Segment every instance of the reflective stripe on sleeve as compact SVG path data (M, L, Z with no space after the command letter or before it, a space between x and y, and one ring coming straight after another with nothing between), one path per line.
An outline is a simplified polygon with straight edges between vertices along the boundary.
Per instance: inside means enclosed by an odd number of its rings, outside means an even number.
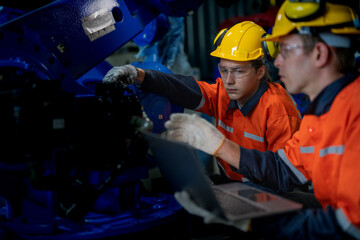
M255 141L264 142L264 138L247 132L244 132L244 137L245 137L255 140Z
M320 157L322 157L329 154L335 154L342 155L344 153L345 145L340 145L338 146L331 146L324 148L320 150Z
M301 147L300 145L300 152L303 153L314 153L314 148L315 150L314 146Z
M198 110L202 108L203 107L205 103L205 99L203 95L202 94L202 98L199 104L194 110Z
M296 176L299 180L303 184L307 182L307 180L305 176L290 162L285 153L283 149L279 149L277 152L282 160L290 169Z
M227 131L231 133L233 133L233 128L229 126L225 125L225 123L223 123L219 118L218 123L218 125Z
M360 239L360 229L358 228L350 222L346 216L341 208L340 208L335 211L335 213L337 221L344 232L345 232L353 237L357 239Z

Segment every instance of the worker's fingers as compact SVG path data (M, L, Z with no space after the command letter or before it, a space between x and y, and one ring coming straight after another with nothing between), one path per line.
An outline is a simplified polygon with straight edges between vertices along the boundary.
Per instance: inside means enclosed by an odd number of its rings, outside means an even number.
M175 113L170 115L170 119L169 120L165 122L165 128L169 129L173 128L186 127L187 123L188 124L190 116L189 114L177 113Z
M125 65L123 66L116 66L109 70L103 79L104 84L105 83L119 83L128 85L129 84L133 84L138 76L138 71L134 66L130 65Z
M177 129L172 129L167 131L167 139L177 141L183 142L187 142L187 136L186 131L185 133L182 129L176 128Z
M195 126L200 127L204 125L208 124L207 120L206 120L202 118L196 114L178 113L171 114L169 122L167 125L169 127L181 127L179 126L186 127L190 126L194 127Z

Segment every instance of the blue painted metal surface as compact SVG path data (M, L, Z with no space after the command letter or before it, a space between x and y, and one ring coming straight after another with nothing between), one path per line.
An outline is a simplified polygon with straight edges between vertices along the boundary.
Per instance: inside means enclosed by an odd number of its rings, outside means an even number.
M86 0L59 0L32 11L0 11L0 67L1 129L3 133L1 142L0 181L8 183L0 186L0 210L1 215L0 238L43 239L98 239L140 231L172 221L181 208L170 194L144 194L140 180L148 177L145 152L131 121L141 118L141 107L136 96L121 88L109 89L99 86L99 80L111 66L103 62L105 58L143 31L146 25L162 13L172 16L185 16L189 11L197 9L203 1ZM120 142L112 142L115 137Z
M17 56L28 57L30 62L35 61L39 68L43 68L52 74L52 79L60 79L65 90L71 92L81 91L75 80L80 77L98 64L111 54L144 30L147 24L157 17L162 11L174 15L186 15L188 11L195 10L200 6L203 1L141 1L127 1L127 5L123 0L59 0L20 17L13 21L3 24L0 28L2 34L0 47L1 59L10 59ZM131 10L126 6L131 5ZM180 9L175 7L182 6Z
M147 17L134 17L127 8L124 1L107 0L99 1L83 0L63 1L60 0L21 17L15 21L11 21L1 26L1 30L3 37L0 50L2 59L10 59L16 56L26 57L40 68L51 74L51 79L60 79L65 90L71 92L76 92L81 91L75 80L97 65L104 59L131 39L143 30L148 21L155 17L160 13L148 11L142 15ZM93 40L89 38L90 34L85 31L84 22L88 22L89 29L93 31L92 35L105 35ZM108 30L113 27L115 30Z
M134 36L133 40L138 46L144 46L155 42L159 40L167 33L169 29L169 25L168 18L165 14L160 14L159 16L146 25L145 29L139 34L135 37Z

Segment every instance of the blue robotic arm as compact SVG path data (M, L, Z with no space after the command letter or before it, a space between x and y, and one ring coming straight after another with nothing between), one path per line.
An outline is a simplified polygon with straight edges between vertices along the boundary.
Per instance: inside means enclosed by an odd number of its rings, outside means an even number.
M104 0L100 1L88 0L59 0L27 13L18 18L1 25L1 43L0 47L1 55L0 61L7 61L10 65L16 62L26 62L41 71L51 79L60 79L64 90L77 93L83 91L76 82L78 78L93 68L111 54L133 38L143 30L145 26L159 15L161 10L174 15L186 15L188 11L195 10L201 5L202 1L142 1Z

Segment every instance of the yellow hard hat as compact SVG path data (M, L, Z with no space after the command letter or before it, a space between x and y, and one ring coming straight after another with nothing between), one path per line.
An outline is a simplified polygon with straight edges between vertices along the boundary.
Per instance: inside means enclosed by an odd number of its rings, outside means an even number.
M235 25L230 28L221 30L216 37L214 41L215 50L210 54L211 56L237 61L247 61L254 60L260 57L264 56L264 52L263 52L260 39L262 35L266 33L262 27L250 21L245 21Z
M354 11L348 6L326 2L321 0L302 2L294 0L286 0L282 5L279 10L275 20L275 23L272 30L272 34L266 36L261 39L263 41L278 41L280 37L287 35L295 30L300 31L305 28L317 28L326 27L326 30L334 34L360 34L360 30L354 27L354 23L358 23L358 17Z

